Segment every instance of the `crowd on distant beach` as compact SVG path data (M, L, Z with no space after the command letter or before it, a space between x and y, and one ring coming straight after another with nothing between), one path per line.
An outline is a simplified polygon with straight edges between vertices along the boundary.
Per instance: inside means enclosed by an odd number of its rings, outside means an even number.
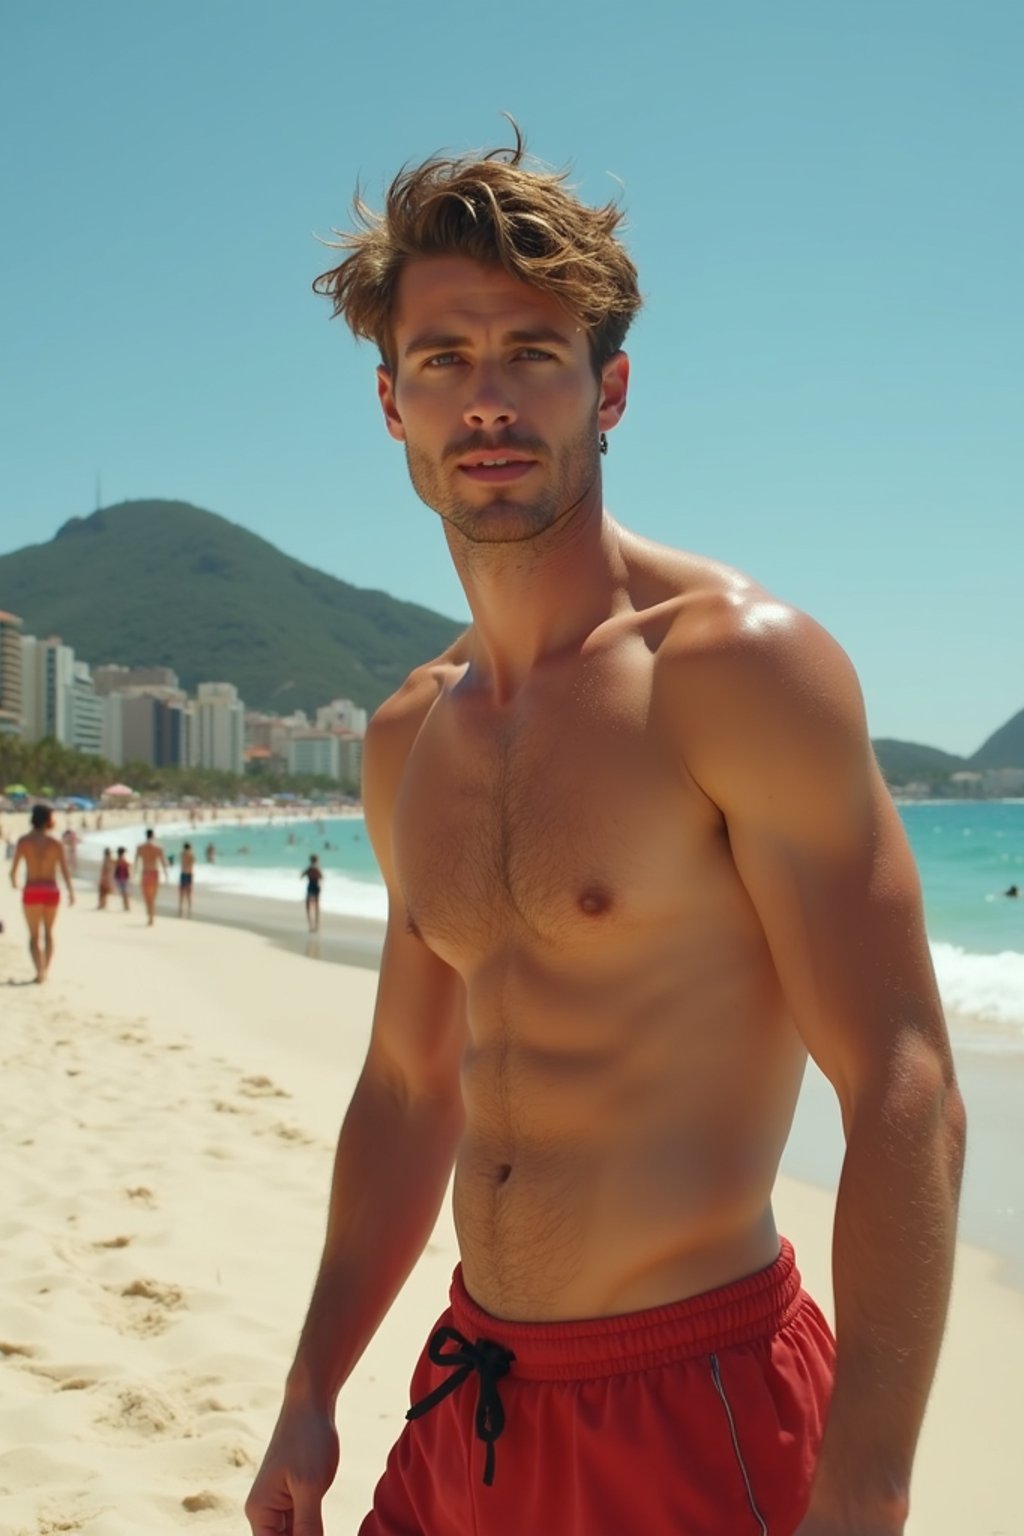
M92 827L83 813L75 820L69 811L63 832L56 834L56 811L45 801L6 811L9 818L27 810L31 828L23 835L12 835L11 823L0 823L0 845L10 866L10 883L17 889L23 869L22 901L30 936L30 951L38 984L45 980L54 952L54 928L60 901L58 875L65 883L69 905L75 901L74 878L78 876L83 834L104 831L104 812L97 811ZM136 888L146 913L146 927L155 923L160 885L177 884L177 917L188 920L192 917L197 855L192 841L183 841L178 852L167 852L152 827L146 827L144 839L133 849L115 842L103 848L96 874L97 910L131 911ZM298 876L305 883L304 904L309 932L318 932L320 925L320 895L325 873L317 853L311 853ZM193 832L203 820L218 821L218 809L201 810L190 806L187 817ZM207 840L202 855L208 866L217 863L217 842ZM152 820L158 823L164 813L178 818L178 808L168 807L152 812ZM313 819L314 830L322 836L324 825L319 809ZM298 846L298 838L291 832L288 843ZM249 849L243 844L235 851L248 855Z

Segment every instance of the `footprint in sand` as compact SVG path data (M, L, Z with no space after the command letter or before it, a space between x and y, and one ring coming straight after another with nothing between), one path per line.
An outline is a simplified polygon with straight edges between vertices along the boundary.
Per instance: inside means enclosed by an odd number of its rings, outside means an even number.
M0 1340L0 1357L7 1358L21 1357L26 1358L32 1358L36 1352L33 1347Z
M157 1203L156 1198L152 1191L144 1186L140 1186L126 1189L125 1193L129 1199L149 1207L155 1207Z
M265 1075L245 1076L241 1081L239 1091L244 1095L251 1098L268 1097L291 1098L290 1094L276 1085Z
M191 1513L214 1511L225 1514L231 1514L237 1512L237 1506L234 1502L207 1490L195 1494L185 1496L181 1501L184 1509Z
M78 1391L88 1390L99 1385L103 1378L99 1375L82 1375L80 1367L65 1367L53 1365L33 1365L28 1367L31 1373L49 1383L55 1392Z
M98 1426L116 1431L119 1435L147 1439L168 1434L183 1434L185 1425L178 1406L172 1399L147 1386L135 1385L122 1387L112 1394L106 1408L96 1415L94 1422Z
M133 1240L132 1237L125 1235L118 1235L108 1239L101 1239L93 1241L91 1246L95 1249L105 1250L116 1249L120 1249L129 1246Z
M294 1144L306 1146L314 1145L314 1138L300 1128L283 1122L277 1122L269 1127L268 1131L257 1131L257 1135L271 1134L283 1140Z
M110 1319L119 1332L140 1337L152 1337L165 1331L173 1320L173 1313L185 1306L185 1293L180 1286L147 1278L140 1278L123 1287L105 1286L105 1290L114 1300L114 1306L109 1309Z

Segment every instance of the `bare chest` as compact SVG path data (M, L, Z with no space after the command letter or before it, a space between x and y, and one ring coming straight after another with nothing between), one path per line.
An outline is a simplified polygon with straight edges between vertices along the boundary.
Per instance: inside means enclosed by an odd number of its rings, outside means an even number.
M433 949L459 969L507 942L594 943L609 932L648 922L677 897L680 866L686 859L687 817L680 814L680 781L651 721L644 673L583 677L572 686L541 689L506 716L455 694L439 699L411 751L396 809L393 847L410 923Z

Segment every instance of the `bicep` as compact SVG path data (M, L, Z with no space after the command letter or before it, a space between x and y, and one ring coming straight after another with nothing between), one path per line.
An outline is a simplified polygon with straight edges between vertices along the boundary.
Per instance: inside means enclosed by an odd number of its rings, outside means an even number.
M419 937L407 928L403 910L394 903L384 943L367 1065L389 1076L404 1095L453 1100L460 1095L460 1077L466 1038L466 1012L464 983L458 973L432 953Z
M812 1056L835 1086L847 1117L858 1093L891 1072L907 1047L941 1055L949 1053L926 935L917 873L901 821L874 761L857 676L841 649L810 621L798 616L762 647L734 655L716 677L728 708L706 701L714 729L701 780L723 815L735 867L759 917L788 1009Z
M944 1052L944 1027L925 930L917 874L897 812L880 782L861 805L852 806L839 799L826 810L831 826L815 837L816 807L806 807L800 833L782 831L768 818L739 809L727 821L736 869L757 911L789 1011L814 1060L834 1085L847 1115L860 1088L890 1071L908 1045ZM836 837L836 823L845 824L845 838ZM813 798L828 802L819 789Z

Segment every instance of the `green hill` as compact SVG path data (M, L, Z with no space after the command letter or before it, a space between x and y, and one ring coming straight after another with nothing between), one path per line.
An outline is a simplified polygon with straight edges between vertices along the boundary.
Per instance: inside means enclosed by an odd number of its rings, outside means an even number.
M988 738L968 762L971 769L1024 768L1024 710L1021 710Z
M874 739L872 744L887 784L898 786L915 781L926 781L944 777L967 766L966 760L932 747L890 739Z
M412 667L443 650L464 627L425 608L396 600L382 592L357 588L288 557L266 541L219 516L182 502L140 501L119 504L67 522L51 542L0 556L0 606L23 617L26 634L57 634L92 666L110 663L171 666L189 692L201 681L232 681L247 707L285 713L297 707L310 710L340 696L372 709L402 681Z

